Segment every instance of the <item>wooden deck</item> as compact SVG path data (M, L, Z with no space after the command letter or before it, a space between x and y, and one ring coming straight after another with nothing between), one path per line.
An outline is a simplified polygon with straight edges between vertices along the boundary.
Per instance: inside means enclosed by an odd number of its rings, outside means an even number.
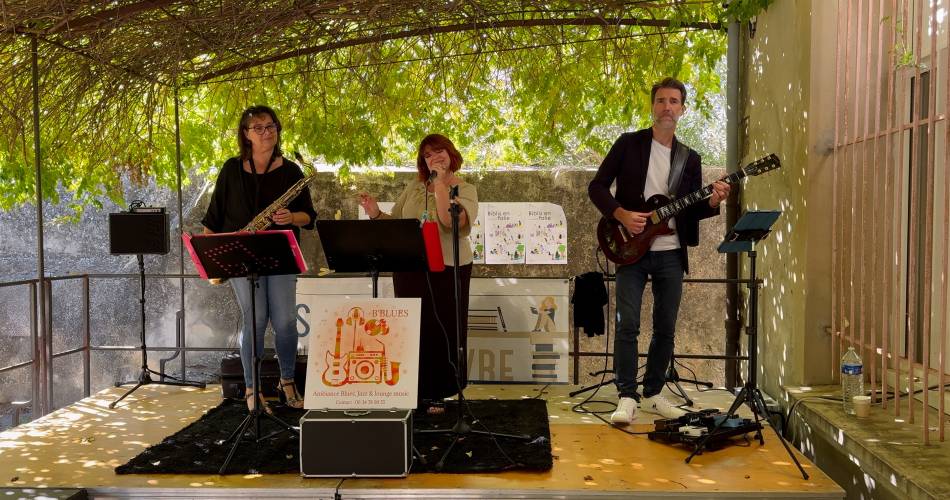
M412 474L406 479L305 479L296 474L268 475L116 475L112 469L193 421L220 402L220 386L197 389L153 385L141 388L112 411L107 406L124 390L111 388L36 420L0 434L0 480L6 488L85 488L92 498L140 497L185 498L239 497L332 498L337 491L341 498L576 498L693 496L707 498L843 498L844 491L800 454L796 454L811 478L804 481L772 431L766 430L765 445L732 446L696 457L691 464L684 463L688 450L651 441L644 436L628 436L592 417L573 413L570 408L584 397L568 398L573 386L547 386L541 396L548 401L554 459L553 470L543 473L509 472L494 474ZM470 399L534 397L542 387L530 385L474 385L465 391ZM691 393L699 407L727 407L732 398L725 392ZM632 430L650 430L649 418L641 415ZM596 399L616 400L613 388L603 388Z

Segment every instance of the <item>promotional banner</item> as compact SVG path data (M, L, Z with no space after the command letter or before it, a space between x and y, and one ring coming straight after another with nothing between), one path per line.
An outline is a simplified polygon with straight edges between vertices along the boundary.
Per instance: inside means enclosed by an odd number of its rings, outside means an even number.
M511 278L483 279L475 278L471 280L470 291L467 356L470 380L488 382L569 383L569 324L568 281L563 279L519 279Z
M308 354L310 342L309 337L312 330L311 312L328 297L335 297L348 299L357 298L372 298L372 280L367 277L353 277L343 278L332 276L320 278L305 276L298 278L296 290L297 312L298 354ZM391 298L395 296L391 276L381 276L378 280L378 298Z
M310 312L311 321L305 405L306 409L415 409L417 400L419 336L421 298L386 299L322 296Z

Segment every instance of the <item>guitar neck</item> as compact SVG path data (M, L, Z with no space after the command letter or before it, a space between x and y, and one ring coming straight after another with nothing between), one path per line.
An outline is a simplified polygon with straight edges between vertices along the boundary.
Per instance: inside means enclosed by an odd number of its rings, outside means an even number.
M657 209L656 213L660 220L665 220L671 218L686 208L709 197L712 193L712 183L702 188L687 195L677 199L666 205ZM745 169L741 169L718 180L731 184L747 176Z

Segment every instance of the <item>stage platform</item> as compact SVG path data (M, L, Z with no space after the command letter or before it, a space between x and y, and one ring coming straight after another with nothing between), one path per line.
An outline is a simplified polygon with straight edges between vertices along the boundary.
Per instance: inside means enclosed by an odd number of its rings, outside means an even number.
M630 436L610 427L594 417L573 413L570 408L586 396L569 397L572 386L502 385L471 385L465 392L470 399L539 397L548 401L554 468L544 473L510 472L494 474L413 474L403 479L305 479L295 474L269 475L116 475L112 469L195 420L222 400L219 385L201 389L152 385L141 388L111 411L107 405L125 391L114 387L26 424L0 434L0 472L4 488L86 488L90 498L335 498L412 498L598 498L615 497L778 498L843 499L844 491L802 455L795 452L811 477L804 481L774 434L766 428L764 447L755 441L747 446L737 445L699 455L689 464L684 463L688 450L651 441L645 436ZM699 407L727 408L733 397L720 391L700 393L690 392ZM631 430L650 431L650 419L641 412ZM595 399L615 401L614 388L605 386ZM592 403L591 409L606 408Z

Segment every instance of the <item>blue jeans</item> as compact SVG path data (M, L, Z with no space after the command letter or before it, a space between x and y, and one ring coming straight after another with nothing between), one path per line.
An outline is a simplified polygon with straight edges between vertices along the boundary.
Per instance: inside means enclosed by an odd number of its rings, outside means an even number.
M683 272L682 262L679 249L656 252L650 251L636 263L619 267L616 272L616 300L617 304L616 333L614 348L614 365L617 389L620 397L634 397L637 391L638 343L642 298L648 276L652 279L651 286L654 298L653 317L653 334L651 339L643 382L643 397L650 397L660 393L666 381L666 373L673 353L675 326L682 294Z
M266 325L270 322L275 333L275 346L282 379L294 379L298 336L296 326L296 275L284 275L263 276L258 278L255 296L257 341L257 353L263 356ZM252 323L250 285L246 278L234 278L229 281L234 291L242 312L243 324L240 341L240 353L244 372L245 386L249 389L253 388L252 367L251 338L253 334Z

